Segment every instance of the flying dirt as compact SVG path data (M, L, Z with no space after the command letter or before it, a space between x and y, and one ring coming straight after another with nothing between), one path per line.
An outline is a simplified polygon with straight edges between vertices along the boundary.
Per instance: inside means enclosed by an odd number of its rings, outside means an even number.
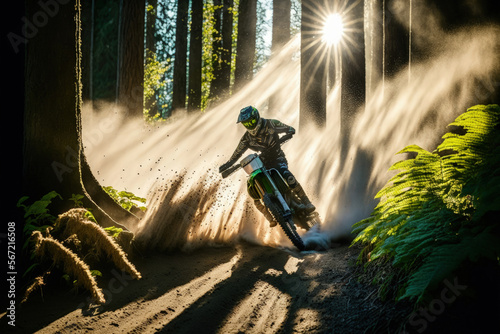
M101 185L129 191L147 199L147 211L138 225L128 227L135 235L135 240L143 252L131 259L142 274L142 280L133 281L117 272L103 271L102 284L107 299L104 305L87 304L82 296L68 295L61 288L35 295L19 312L19 331L30 333L81 333L85 332L128 333L241 333L361 333L369 327L375 332L385 331L412 312L403 305L379 301L377 287L357 282L352 264L360 250L337 243L337 239L350 238L353 223L369 216L376 204L374 196L392 175L388 170L393 163L404 158L394 154L404 147L413 143L431 151L452 120L472 105L481 103L499 76L499 29L495 27L472 27L447 36L428 15L420 14L428 20L423 24L412 22L413 40L431 45L432 57L413 63L392 78L386 78L370 89L366 104L353 123L349 147L345 156L341 151L339 99L340 85L330 86L327 104L327 125L322 129L299 127L300 37L295 37L269 61L250 83L223 103L199 113L187 114L177 110L168 120L153 124L125 117L118 107L101 102L94 110L86 103L82 112L83 139L88 162ZM249 105L257 107L264 118L275 118L298 129L298 133L283 146L291 171L300 182L316 207L322 222L320 229L298 230L306 245L313 245L323 251L297 252L282 230L270 227L254 206L246 191L246 175L240 172L224 180L218 172L219 166L228 160L245 129L236 124L239 109ZM277 107L269 110L267 102L271 95Z
M201 246L231 243L241 238L254 243L276 247L292 247L280 229L272 228L253 206L246 192L244 175L236 175L230 179L222 179L217 168L228 159L245 129L235 122L240 108L249 105L257 106L264 118L277 118L299 130L294 138L283 146L291 171L304 186L322 219L321 233L299 231L306 242L314 242L324 247L332 240L349 236L352 224L368 216L376 203L374 196L391 176L387 171L391 164L403 158L394 155L404 146L414 143L429 150L439 140L444 127L469 106L480 101L477 92L478 83L487 88L498 69L496 28L472 28L441 39L431 59L411 65L411 81L407 69L390 79L385 79L367 98L367 104L354 123L349 150L345 159L341 159L339 129L339 88L336 84L329 92L327 104L327 123L324 129L302 129L298 128L299 112L299 37L294 38L256 75L255 79L225 102L201 113L185 114L179 111L166 121L158 124L145 124L143 120L124 118L117 107L100 106L99 111L83 108L83 121L85 152L99 183L147 197L148 211L138 226L130 226L137 239L155 249L194 249ZM278 108L269 110L267 103L270 96L276 99Z

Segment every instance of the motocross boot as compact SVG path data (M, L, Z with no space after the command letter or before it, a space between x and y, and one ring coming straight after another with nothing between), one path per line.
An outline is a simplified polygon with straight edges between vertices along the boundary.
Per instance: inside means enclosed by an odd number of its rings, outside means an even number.
M293 193L301 200L300 209L303 209L308 215L316 210L315 206L310 202L310 201L301 185L297 183L297 184L292 190Z
M270 223L270 227L274 227L278 224L272 215L263 203L259 200L255 200L254 203L257 208L265 217L269 222Z

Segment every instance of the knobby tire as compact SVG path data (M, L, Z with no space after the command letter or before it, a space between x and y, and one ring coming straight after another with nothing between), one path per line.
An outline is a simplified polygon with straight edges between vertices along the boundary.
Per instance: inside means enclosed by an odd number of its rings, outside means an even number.
M292 243L296 247L301 251L305 250L305 246L302 240L298 234L294 225L293 221L287 221L283 216L283 211L281 207L275 203L269 195L265 193L263 200L265 205L276 220Z

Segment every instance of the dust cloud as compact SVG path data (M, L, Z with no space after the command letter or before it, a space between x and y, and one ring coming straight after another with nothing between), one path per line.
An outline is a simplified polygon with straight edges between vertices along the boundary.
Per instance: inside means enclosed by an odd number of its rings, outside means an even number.
M253 81L225 102L202 113L187 114L177 111L168 121L152 125L141 120L125 118L118 107L104 104L95 110L84 104L82 115L85 154L96 177L103 186L110 185L119 190L126 190L147 198L148 211L138 226L133 227L137 240L151 248L162 250L177 248L188 250L201 246L227 244L243 238L252 242L273 247L292 247L280 228L270 228L246 194L246 174L242 169L226 179L220 177L218 167L228 160L245 129L235 123L239 110L248 105L256 106L264 118L275 118L298 129L296 136L283 146L290 168L315 204L323 222L320 231L299 231L306 243L326 244L338 238L350 237L352 223L369 216L376 203L373 197L391 176L387 171L391 164L400 159L394 154L408 144L414 144L432 150L446 129L446 125L472 105L481 103L482 96L498 77L498 27L477 27L448 36L441 35L438 48L434 48L432 57L411 65L411 81L406 70L380 84L369 97L364 111L360 111L352 129L349 149L343 160L341 156L339 130L339 87L334 85L328 96L327 124L324 129L299 129L299 37L294 38L257 74ZM271 96L276 100L275 108L268 109L268 101Z

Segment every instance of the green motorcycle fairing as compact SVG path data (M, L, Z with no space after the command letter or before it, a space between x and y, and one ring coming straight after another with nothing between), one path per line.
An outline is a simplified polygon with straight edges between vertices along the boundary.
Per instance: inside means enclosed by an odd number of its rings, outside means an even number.
M274 183L277 187L279 191L282 195L285 195L290 189L289 185L288 184L278 170L273 168L274 169L269 169L268 172L273 180Z
M266 175L262 169L258 169L251 174L250 175L247 182L247 190L249 194L253 199L257 200L263 197L265 193L274 194L274 189L271 183ZM280 192L283 194L290 188L279 172L275 169L271 169L267 171L270 176Z

